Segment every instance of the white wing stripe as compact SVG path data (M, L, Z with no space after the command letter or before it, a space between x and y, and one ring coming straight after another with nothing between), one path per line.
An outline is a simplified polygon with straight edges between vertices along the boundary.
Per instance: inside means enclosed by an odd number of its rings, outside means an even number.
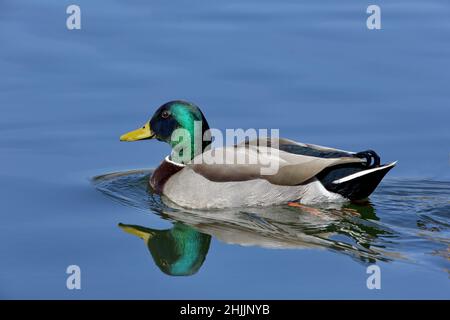
M362 176L376 171L384 169L388 167L393 167L398 162L396 161L387 165L379 167L366 170L355 173L340 179L338 179L332 182L332 183L337 184L345 182Z

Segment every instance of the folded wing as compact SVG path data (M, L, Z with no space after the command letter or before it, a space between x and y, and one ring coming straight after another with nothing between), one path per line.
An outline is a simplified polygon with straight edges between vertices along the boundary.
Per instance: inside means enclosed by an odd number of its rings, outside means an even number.
M358 157L353 153L341 150L300 143L286 139L271 140L270 138L261 138L254 140L248 141L232 146L209 150L193 159L188 165L197 173L212 181L221 182L250 180L255 179L265 179L273 184L282 185L296 185L304 183L315 176L328 167L350 163L363 163L365 160Z

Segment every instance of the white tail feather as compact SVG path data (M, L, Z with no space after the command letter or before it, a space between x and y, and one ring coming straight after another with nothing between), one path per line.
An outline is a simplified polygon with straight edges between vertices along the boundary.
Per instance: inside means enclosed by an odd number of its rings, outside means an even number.
M386 168L395 166L397 162L398 161L395 161L391 163L386 165L374 168L361 171L347 176L333 181L332 183L337 184L339 184L362 176L373 172L381 170Z

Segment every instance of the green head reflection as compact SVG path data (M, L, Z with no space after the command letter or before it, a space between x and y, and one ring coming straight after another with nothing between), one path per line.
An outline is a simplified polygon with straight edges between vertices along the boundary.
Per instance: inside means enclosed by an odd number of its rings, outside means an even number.
M174 276L186 276L195 274L201 267L205 259L209 249L211 236L201 233L186 225L176 222L172 229L164 230L158 230L135 225L118 224L126 232L137 236L144 240L156 264L164 273Z

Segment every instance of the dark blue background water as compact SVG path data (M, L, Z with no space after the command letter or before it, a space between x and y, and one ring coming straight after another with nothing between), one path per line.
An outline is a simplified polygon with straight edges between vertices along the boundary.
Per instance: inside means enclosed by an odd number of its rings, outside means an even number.
M72 1L0 1L0 194L2 222L0 228L0 298L370 298L450 298L449 263L450 97L450 19L450 6L447 1L376 1L382 10L382 31L369 31L366 27L366 7L372 3L357 1L196 1L76 1L82 11L82 30L69 31L66 27L66 8ZM389 250L407 258L378 263L382 271L382 290L366 289L366 265L346 255L329 249L280 250L226 244L213 237L206 261L198 273L189 277L169 277L156 268L143 242L119 229L118 222L163 229L173 225L150 211L144 211L112 201L94 188L89 179L99 174L156 166L169 151L168 146L154 142L123 144L118 141L119 135L142 124L160 104L172 99L187 99L201 106L211 126L218 128L279 128L282 136L297 140L351 150L375 149L385 161L400 161L372 199L379 223L393 233L393 238L376 240L383 246L391 242ZM82 291L67 291L65 268L71 264L80 265L82 272Z

